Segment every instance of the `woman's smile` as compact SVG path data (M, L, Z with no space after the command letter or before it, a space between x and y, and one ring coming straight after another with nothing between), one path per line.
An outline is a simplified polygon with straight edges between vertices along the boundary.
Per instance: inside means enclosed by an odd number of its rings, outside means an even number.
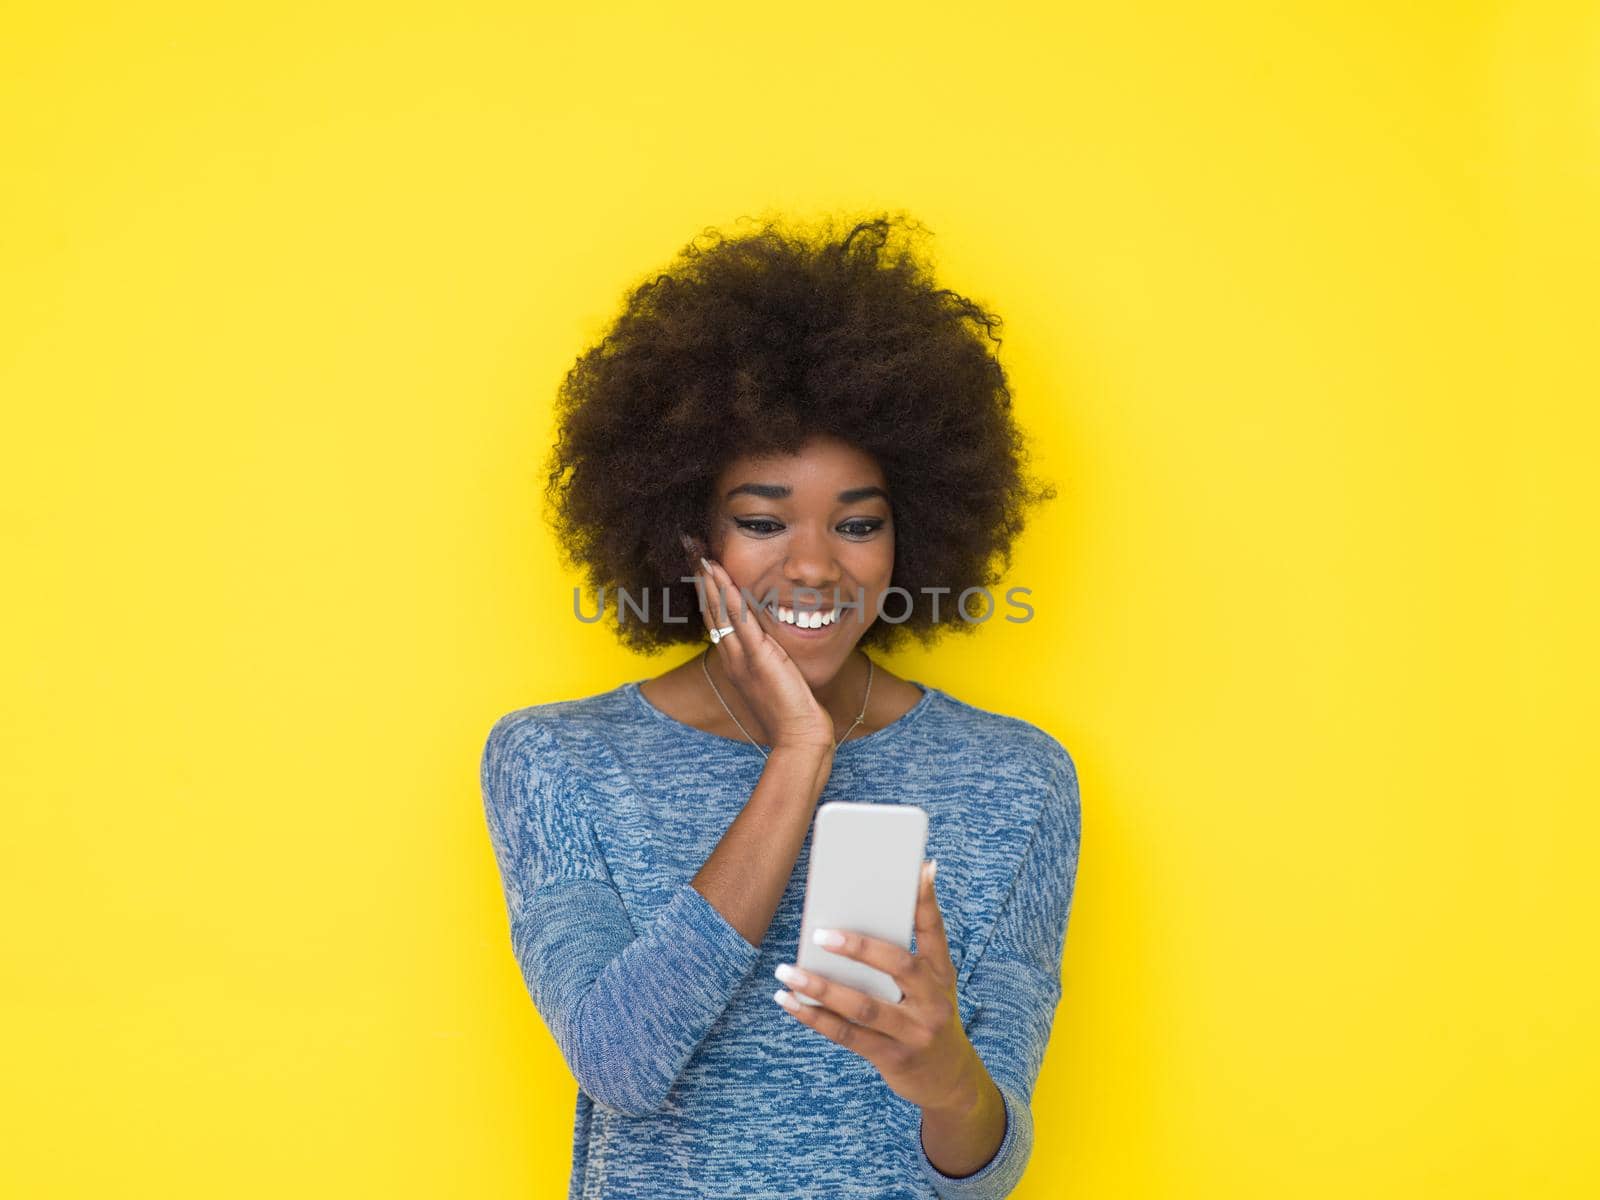
M832 636L844 622L845 612L841 609L830 610L821 615L820 624L812 625L820 620L815 612L798 613L782 606L760 607L766 626L774 630L782 639L809 642L823 641Z

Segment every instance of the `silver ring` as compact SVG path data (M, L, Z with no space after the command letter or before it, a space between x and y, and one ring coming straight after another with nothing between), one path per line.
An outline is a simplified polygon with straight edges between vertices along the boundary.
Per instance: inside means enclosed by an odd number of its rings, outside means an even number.
M716 644L724 637L734 632L732 625L711 630L709 634L710 640L712 644Z

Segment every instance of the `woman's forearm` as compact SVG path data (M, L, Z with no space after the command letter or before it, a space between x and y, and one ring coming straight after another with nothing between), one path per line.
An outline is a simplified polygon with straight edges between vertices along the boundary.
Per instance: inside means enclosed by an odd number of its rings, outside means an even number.
M771 750L755 790L690 883L752 945L759 946L781 900L814 815L817 802L831 772L833 750L776 747Z

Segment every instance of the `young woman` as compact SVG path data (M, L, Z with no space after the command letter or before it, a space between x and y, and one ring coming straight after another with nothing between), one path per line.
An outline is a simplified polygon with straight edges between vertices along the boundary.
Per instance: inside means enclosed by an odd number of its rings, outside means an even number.
M1078 859L1080 802L1073 759L1048 732L889 671L880 655L908 637L972 632L1000 606L973 592L996 582L1027 505L1055 494L1028 486L1004 375L987 342L997 319L933 281L910 251L890 248L903 223L885 217L855 225L844 238L792 236L776 227L686 248L673 268L635 289L614 328L566 377L547 492L566 557L599 589L628 591L616 628L625 644L644 652L697 644L697 652L666 672L594 695L518 708L493 724L480 765L487 820L506 896L513 950L532 998L578 1082L570 1197L1005 1197L1017 1183L1033 1147L1030 1101L1060 997L1060 963ZM904 994L896 1004L794 969L814 811L830 800L922 806L930 823L912 950L843 929L834 951L889 972Z

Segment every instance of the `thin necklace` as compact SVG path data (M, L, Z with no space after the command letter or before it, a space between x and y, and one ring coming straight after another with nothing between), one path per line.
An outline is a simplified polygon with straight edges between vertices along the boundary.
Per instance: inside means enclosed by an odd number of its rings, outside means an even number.
M710 674L707 662L711 648L708 646L701 659L703 671L714 693L725 711L744 735L766 760L769 754L747 731L728 707ZM863 651L864 656L868 658L869 672L862 710L845 734L843 738L834 738L834 749L837 749L840 743L848 738L857 726L863 722L870 697L870 693L875 667L873 660Z

